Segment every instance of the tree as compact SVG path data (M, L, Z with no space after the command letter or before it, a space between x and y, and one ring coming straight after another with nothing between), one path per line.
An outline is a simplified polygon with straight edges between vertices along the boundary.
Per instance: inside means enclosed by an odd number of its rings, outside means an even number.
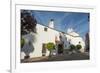
M27 36L32 32L36 33L36 26L37 22L33 15L32 16L32 11L30 10L21 10L21 51L22 51L26 54L25 59L28 58L29 58L29 53L34 51L34 47L31 41L29 39L27 43L26 42L23 37L22 39L22 36ZM32 39L33 43L35 39L34 40L35 36L36 35L32 35L33 41ZM29 38L29 37L28 36L28 38Z
M51 51L55 49L55 47L54 43L50 42L46 44L46 47L50 52L49 56L51 56Z
M29 33L32 32L36 33L36 26L37 22L33 15L32 16L32 11L28 10L21 10L21 35L24 35Z
M83 47L79 44L77 46L76 44L76 49L79 50Z
M76 49L76 46L72 44L69 46L70 50L71 51L72 51Z

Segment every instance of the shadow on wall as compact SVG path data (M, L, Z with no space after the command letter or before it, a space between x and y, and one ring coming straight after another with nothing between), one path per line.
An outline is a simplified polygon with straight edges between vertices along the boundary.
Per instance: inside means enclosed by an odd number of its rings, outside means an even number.
M26 56L26 58L24 56L24 59L28 58L30 58L29 54L33 52L34 51L34 47L33 42L37 41L35 39L35 35L31 33L29 34L25 35L22 37L24 40L24 44L22 48L21 46L21 52L24 52Z
M22 49L21 47L21 52L23 52L27 55L34 51L34 47L31 42L27 42L29 43L25 43L23 47Z

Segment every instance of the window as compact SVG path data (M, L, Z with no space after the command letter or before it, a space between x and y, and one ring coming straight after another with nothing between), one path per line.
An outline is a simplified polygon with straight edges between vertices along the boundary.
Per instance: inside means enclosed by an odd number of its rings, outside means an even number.
M79 45L81 43L79 40Z
M47 28L45 26L44 31L47 31Z

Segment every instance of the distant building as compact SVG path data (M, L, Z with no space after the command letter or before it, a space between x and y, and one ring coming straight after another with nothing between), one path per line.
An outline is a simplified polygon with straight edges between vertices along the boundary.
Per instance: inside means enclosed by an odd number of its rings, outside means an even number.
M70 33L67 34L65 33L54 29L54 21L55 20L51 19L48 25L48 27L40 24L37 24L36 29L37 29L37 33L32 35L35 35L36 39L37 40L33 43L34 47L34 50L31 54L30 52L30 57L34 57L47 56L49 55L49 51L46 49L45 44L51 42L53 42L56 46L55 45L56 51L55 49L56 54L63 54L64 50L65 49L69 49L70 44L72 44L76 45L80 42L82 43L80 43L82 46L83 47L79 50L82 52L84 52L84 48L85 44L82 38L78 36L80 35L74 32L74 31ZM23 38L25 39L29 38L27 37ZM75 36L77 37L74 37Z

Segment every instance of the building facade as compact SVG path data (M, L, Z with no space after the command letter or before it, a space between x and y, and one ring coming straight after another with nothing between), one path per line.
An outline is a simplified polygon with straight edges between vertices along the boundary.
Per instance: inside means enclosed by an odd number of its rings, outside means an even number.
M82 38L78 36L80 35L74 32L74 31L70 33L66 34L67 33L61 32L59 31L54 29L54 21L52 18L48 25L48 27L40 24L37 24L36 28L37 32L38 33L29 33L35 37L35 41L33 42L32 43L34 47L34 51L29 54L31 58L35 57L48 56L49 56L49 52L50 53L46 48L45 45L46 44L50 42L54 43L56 46L55 45L55 50L53 50L55 53L55 55L59 54L63 54L65 49L69 49L70 44L72 44L76 45L80 42L82 43L79 43L83 46L82 47L80 50L81 52L85 52L84 51L85 44ZM29 35L28 37L23 36L24 39L30 41L32 41L32 39L29 39ZM21 59L23 59L25 55L21 54ZM78 37L73 37L76 36ZM32 38L31 36L30 38Z

